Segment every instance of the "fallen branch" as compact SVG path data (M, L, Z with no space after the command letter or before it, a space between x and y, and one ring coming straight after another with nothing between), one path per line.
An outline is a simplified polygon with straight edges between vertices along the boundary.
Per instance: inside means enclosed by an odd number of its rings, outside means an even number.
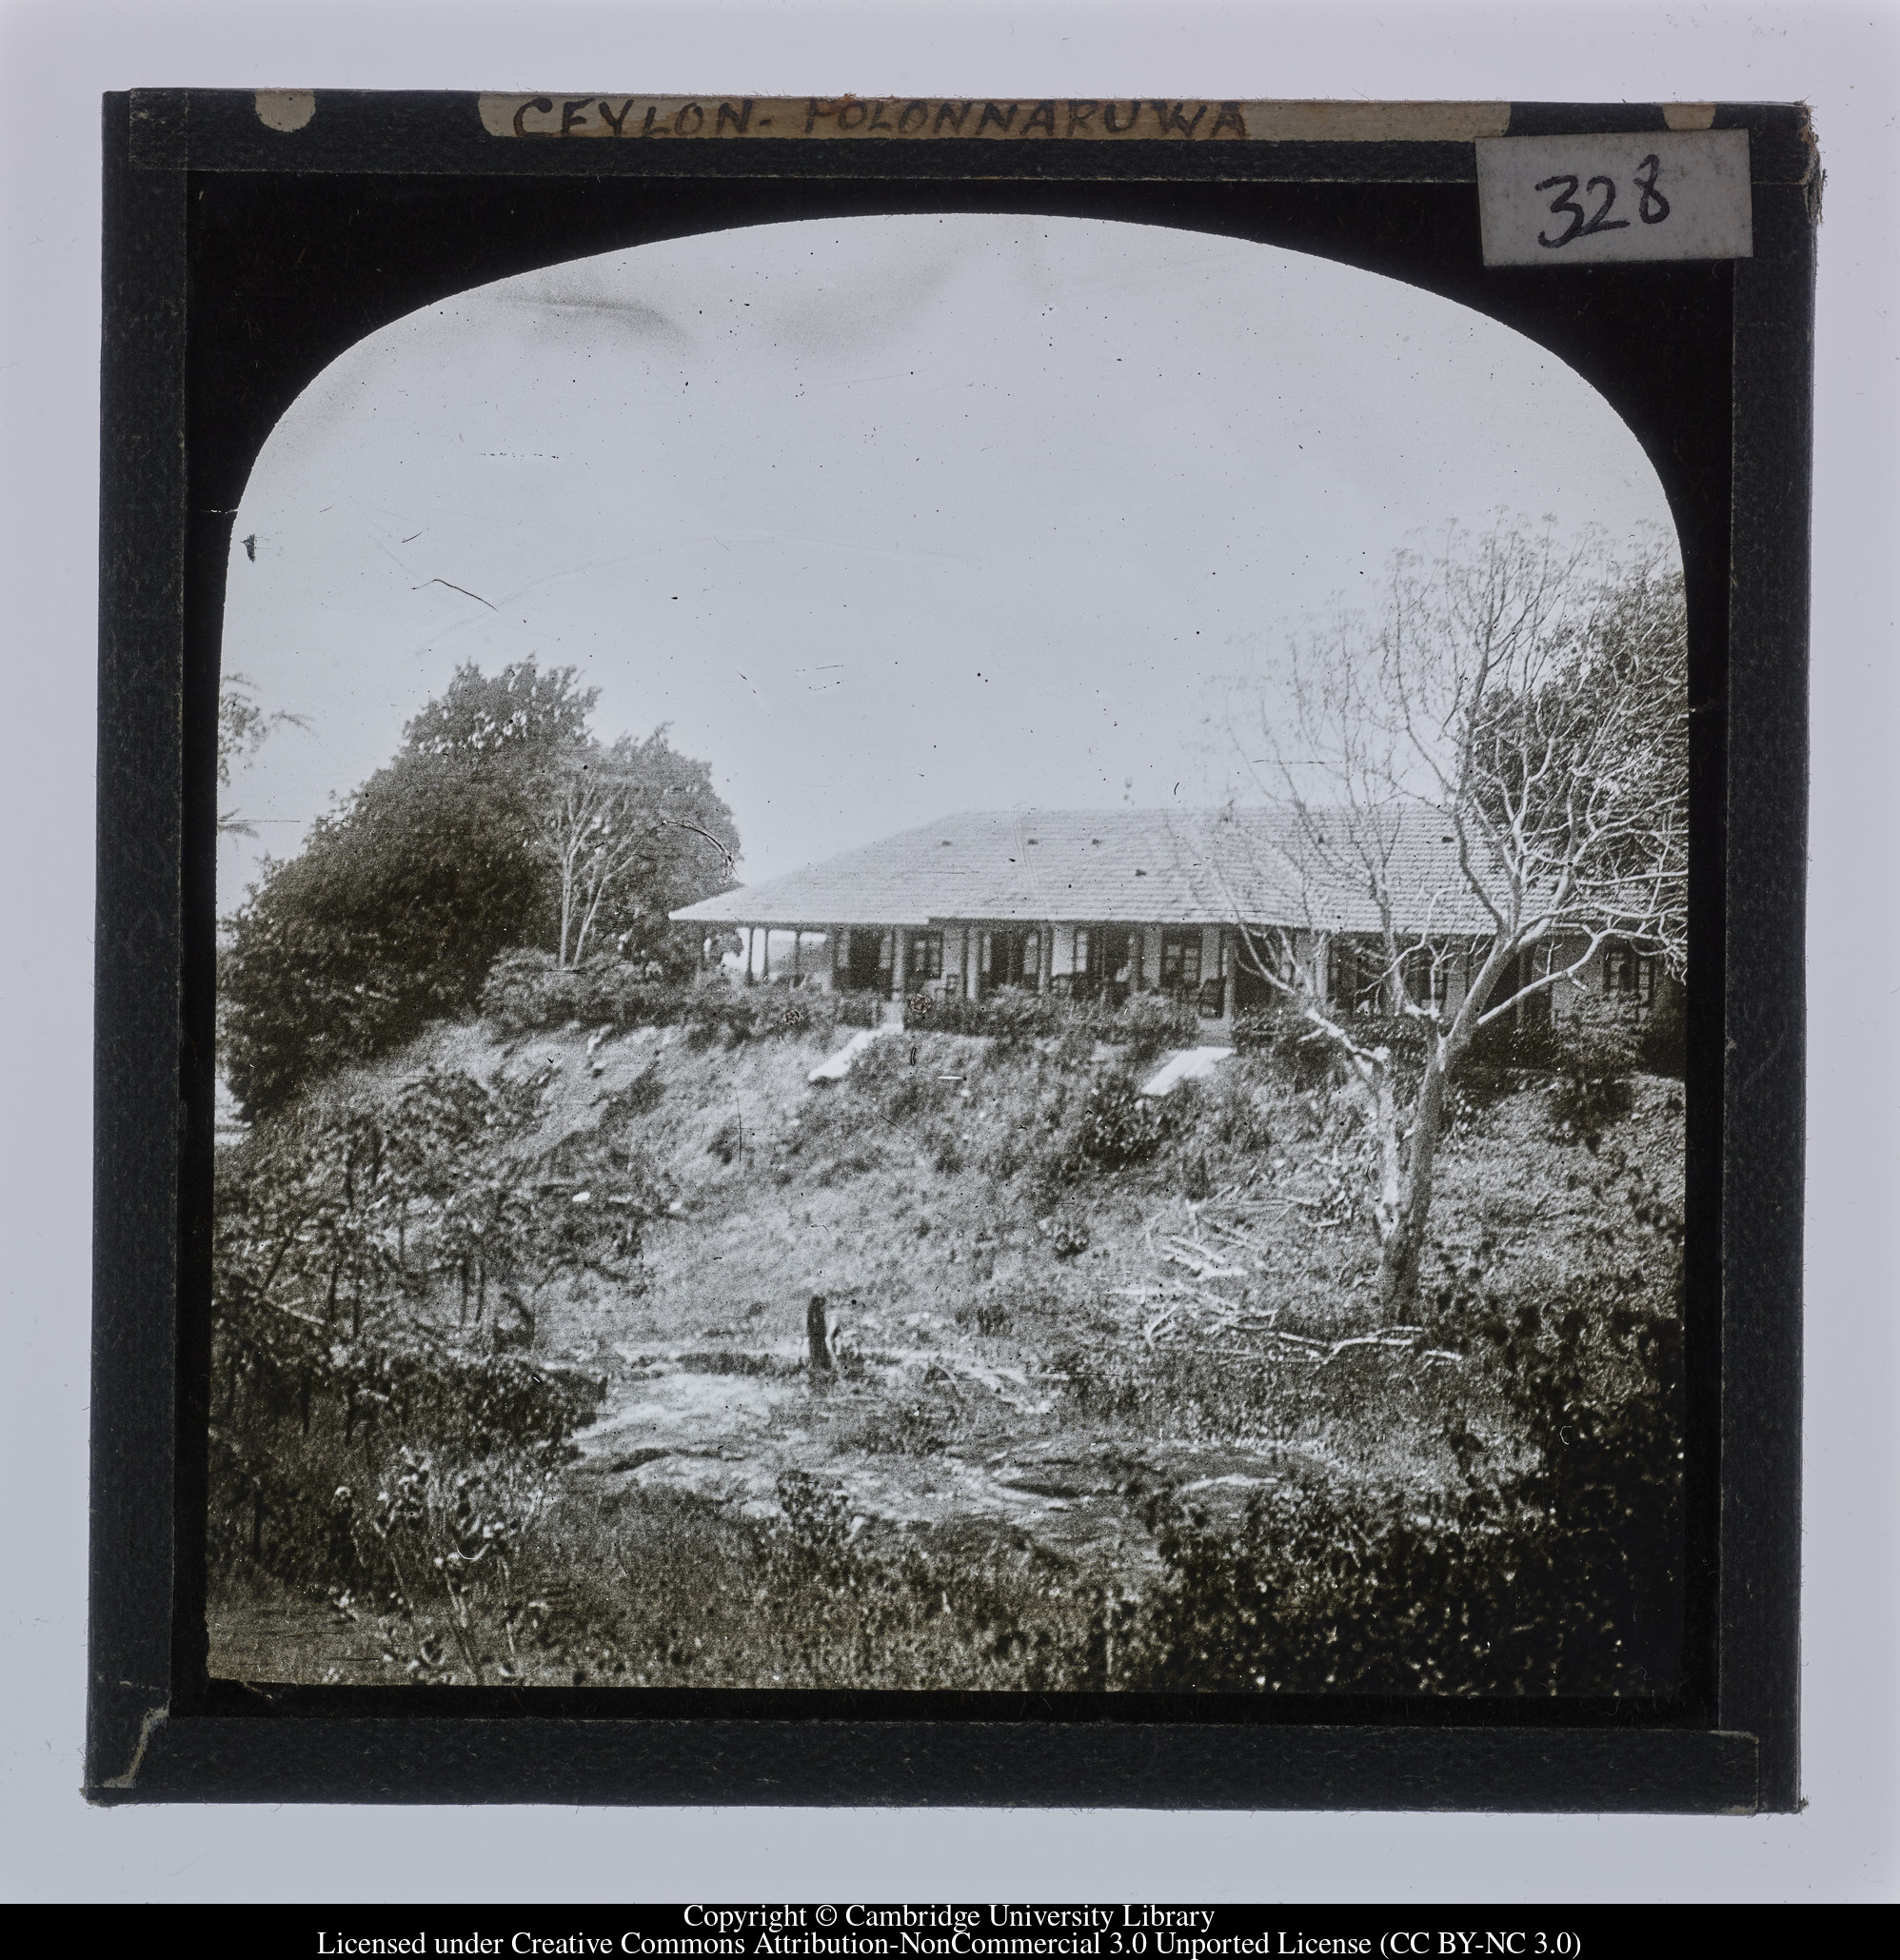
M1334 1343L1328 1351L1325 1358L1329 1363L1347 1349L1365 1346L1387 1348L1400 1347L1411 1349L1412 1337L1378 1335L1347 1337Z

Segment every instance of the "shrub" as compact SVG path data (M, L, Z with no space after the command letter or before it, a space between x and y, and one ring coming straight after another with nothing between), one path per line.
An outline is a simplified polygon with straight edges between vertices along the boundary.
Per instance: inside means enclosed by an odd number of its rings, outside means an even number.
M1073 1153L1085 1162L1105 1171L1125 1168L1152 1158L1167 1136L1167 1119L1153 1100L1139 1097L1132 1078L1117 1072L1097 1083L1085 1097L1073 1138Z
M1201 1127L1224 1149L1239 1156L1252 1156L1266 1151L1274 1141L1271 1119L1257 1098L1254 1085L1243 1078L1222 1073L1207 1083L1184 1084L1182 1089L1198 1088L1197 1114Z
M1265 1053L1275 1075L1295 1090L1304 1092L1322 1087L1331 1081L1338 1065L1337 1052L1331 1039L1300 1017L1282 1014L1270 1017L1270 1028L1258 1045Z
M1447 1092L1448 1121L1456 1122L1464 1120L1493 1107L1516 1089L1520 1073L1495 1054L1473 1047L1450 1079Z
M938 1032L992 1038L1000 1052L1015 1052L1059 1033L1065 1022L1063 1003L1022 988L1006 987L981 1000L950 999L931 1003L928 1016L918 1014L911 1004L906 1005L906 1024L927 1025Z
M643 1026L671 1025L683 1019L695 991L691 983L658 978L651 966L635 962L601 961L582 969L588 977L582 1018L590 1023L606 1022L621 1030Z
M754 1040L792 1036L828 1041L840 1023L836 996L775 985L747 988L730 985L722 977L711 976L682 993L678 1017L686 1026L688 1046L700 1051L718 1043L732 1049Z
M1100 1031L1104 1039L1123 1046L1128 1066L1139 1069L1168 1049L1196 1046L1200 1035L1198 1019L1191 1007L1183 1007L1165 995L1149 993L1135 995L1112 1016Z
M1684 993L1679 983L1661 982L1659 996L1647 1020L1642 1025L1638 1044L1638 1058L1642 1068L1649 1073L1681 1078L1685 1074L1687 1035Z
M1009 1334L1014 1321L1016 1301L1008 1292L999 1289L982 1293L958 1309L954 1317L960 1325L974 1328L980 1335L997 1336Z
M1631 1077L1638 1059L1638 1034L1631 1019L1616 1008L1585 995L1573 1012L1554 1022L1553 1046L1559 1077L1552 1099L1552 1117L1559 1136L1593 1139L1605 1125L1627 1115L1633 1103Z
M368 1571L389 1575L364 1529L366 1510L351 1494L394 1474L488 1487L491 1523L511 1529L544 1493L556 1469L573 1455L570 1438L600 1405L605 1383L545 1360L418 1344L401 1333L288 1353L233 1339L239 1330L222 1321L216 1347L229 1414L213 1427L208 1548L215 1563L245 1557L292 1583L349 1585Z
M1255 1496L1238 1527L1217 1525L1170 1494L1153 1500L1148 1516L1167 1577L1147 1600L1130 1685L1373 1693L1657 1693L1673 1688L1681 1644L1682 1525L1676 1376L1623 1391L1613 1404L1580 1382L1573 1361L1548 1347L1522 1370L1515 1394L1535 1437L1534 1466L1523 1475L1486 1476L1480 1442L1460 1431L1465 1487L1429 1512L1414 1497L1379 1499L1324 1485L1290 1485Z
M557 969L553 955L524 948L504 955L494 962L483 986L479 1003L482 1014L504 1035L512 1039L532 1032L564 1025L582 1016L581 974Z
M1247 1009L1235 1014L1231 1026L1231 1039L1236 1049L1242 1054L1270 1052L1276 1043L1284 1016L1272 1010Z
M1129 1685L1317 1692L1479 1693L1669 1693L1681 1655L1684 1564L1681 1275L1680 1257L1650 1299L1451 1300L1438 1337L1460 1349L1508 1412L1513 1447L1498 1460L1460 1420L1447 1434L1460 1474L1450 1494L1434 1501L1415 1492L1382 1499L1360 1487L1309 1478L1259 1494L1238 1525L1223 1525L1167 1493L1148 1512L1167 1576L1149 1599ZM1128 1381L1122 1357L1076 1360L1072 1391L1094 1404L1130 1401L1149 1417L1162 1386Z
M906 1028L929 1029L940 1032L971 1035L986 1032L980 1025L983 1003L950 995L939 1000L926 996L908 997L903 1003L903 1023Z
M879 997L870 993L841 993L829 996L835 1027L860 1029L873 1028L881 1023L882 1003Z
M652 963L604 959L591 960L578 967L560 969L551 954L527 948L504 955L493 963L480 995L480 1011L507 1038L565 1026L575 1021L622 1029L673 1024L689 1017L694 1001L708 989L663 979ZM722 980L714 984L728 992Z
M1434 1029L1426 1022L1414 1017L1379 1017L1358 1016L1342 1024L1355 1041L1366 1049L1386 1048L1397 1065L1422 1071L1435 1038Z
M213 1217L210 1382L214 1439L208 1527L214 1557L247 1556L291 1582L345 1577L341 1567L370 1553L338 1495L373 1481L400 1450L451 1476L493 1463L525 1489L561 1460L569 1435L601 1398L603 1382L514 1351L533 1341L535 1295L557 1274L632 1280L650 1194L632 1158L607 1138L585 1167L584 1204L564 1181L551 1198L517 1155L536 1104L533 1086L431 1069L389 1090L326 1084L260 1121L221 1161Z
M1129 1066L1138 1068L1167 1048L1192 1046L1200 1039L1200 1023L1193 1009L1159 994L1138 994L1118 1008L1092 1001L1074 1001L1011 985L980 1000L915 998L905 1003L905 1024L946 1033L990 1037L1003 1052L1015 1052L1041 1040L1061 1040L1072 1053L1085 1055L1098 1040L1126 1048Z
M1468 1052L1469 1061L1481 1062L1505 1073L1550 1073L1559 1065L1559 1033L1552 1021L1517 1026L1505 1019L1480 1026Z

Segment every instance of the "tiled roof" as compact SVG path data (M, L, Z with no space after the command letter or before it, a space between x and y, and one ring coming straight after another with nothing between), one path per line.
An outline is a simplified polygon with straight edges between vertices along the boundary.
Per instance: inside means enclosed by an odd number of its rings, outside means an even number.
M1354 838L1376 832L1407 931L1482 932L1491 924L1462 878L1449 830L1430 807L1416 803L1387 814L1376 827L1317 815L1309 829L1280 811L978 811L950 816L756 885L740 888L673 913L680 921L808 928L985 921L1170 924L1249 922L1348 931L1379 930L1373 878L1354 847Z

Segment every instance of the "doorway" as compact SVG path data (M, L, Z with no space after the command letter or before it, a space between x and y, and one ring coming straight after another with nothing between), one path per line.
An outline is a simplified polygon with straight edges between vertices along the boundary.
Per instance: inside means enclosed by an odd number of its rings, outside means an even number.
M886 951L889 937L880 929L850 928L844 935L844 959L842 963L846 990L854 992L866 992L887 996L890 990L890 967Z
M981 976L982 992L987 993L1000 987L1017 986L1033 990L1037 987L1039 968L1040 936L1039 931L1024 929L999 929L988 933L989 957L987 969Z

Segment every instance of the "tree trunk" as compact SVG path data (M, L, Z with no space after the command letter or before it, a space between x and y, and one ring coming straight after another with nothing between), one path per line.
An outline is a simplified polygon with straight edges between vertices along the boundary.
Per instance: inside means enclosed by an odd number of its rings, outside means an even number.
M565 970L568 964L567 951L573 912L574 876L572 849L569 845L564 848L561 865L560 936L557 961L557 970Z
M1419 1270L1433 1194L1435 1155L1443 1125L1447 1065L1444 1041L1435 1042L1415 1101L1401 1190L1396 1212L1383 1241L1379 1275L1379 1303L1382 1317L1388 1322L1406 1317L1415 1306L1419 1280Z
M585 944L597 917L606 890L613 875L609 872L603 875L595 883L589 895L581 919L574 950L574 963L577 968L584 960Z

